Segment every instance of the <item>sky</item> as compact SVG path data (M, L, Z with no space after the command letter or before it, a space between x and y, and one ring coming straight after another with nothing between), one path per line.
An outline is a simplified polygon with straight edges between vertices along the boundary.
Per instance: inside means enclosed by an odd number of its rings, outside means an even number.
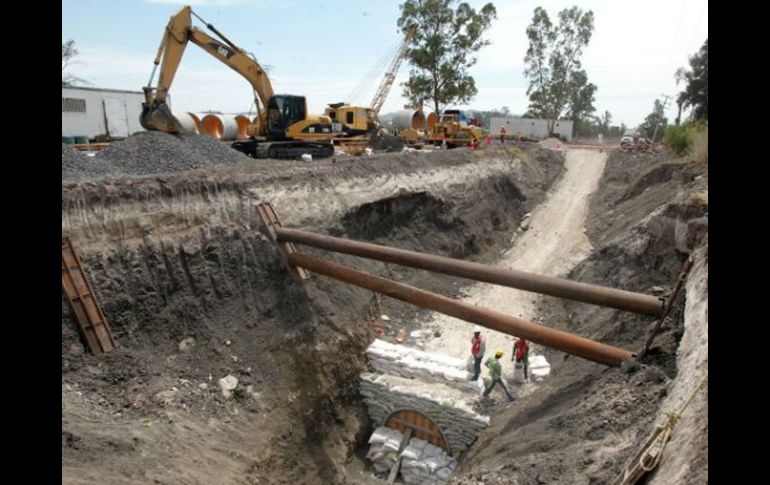
M321 114L328 103L346 101L368 106L402 38L395 23L400 15L398 0L190 0L62 0L62 40L73 39L79 52L68 72L85 80L88 86L139 91L147 84L161 37L170 16L186 3L192 5L194 11L244 49L251 52L267 71L276 93L305 95L311 112ZM470 70L479 92L468 105L454 108L481 110L499 109L506 105L514 115L524 113L528 105L526 91L529 83L523 72L528 40L525 33L537 6L545 8L553 21L559 10L575 5L594 12L594 32L581 60L591 82L598 85L594 105L598 114L610 111L614 124L639 125L652 110L655 99L667 95L673 98L685 86L676 84L674 73L680 67L689 67L688 58L696 53L708 36L708 0L493 0L498 16L484 36L492 43L477 53L478 61ZM218 111L233 113L253 110L253 95L249 84L239 75L193 44L189 44L169 93L173 111ZM400 85L409 78L409 60L404 60L381 113L396 111L408 103ZM665 113L671 121L676 115L676 105L672 98ZM477 9L490 1L466 0ZM196 19L193 24L205 29Z

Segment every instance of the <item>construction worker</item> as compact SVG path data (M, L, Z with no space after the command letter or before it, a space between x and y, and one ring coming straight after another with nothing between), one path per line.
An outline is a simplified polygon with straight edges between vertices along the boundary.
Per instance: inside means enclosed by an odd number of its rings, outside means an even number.
M501 126L499 134L501 142L501 144L505 144L504 143L506 132L505 127L503 126Z
M500 361L504 354L503 350L497 350L494 357L488 358L485 364L488 367L492 381L489 387L485 389L483 396L487 397L491 391L497 384L501 385L509 400L509 401L513 401L514 399L506 385L502 379L502 369Z
M480 327L476 326L473 328L474 335L471 341L472 345L471 350L471 354L474 360L474 372L473 376L470 380L474 381L478 379L481 371L481 364L485 351L485 339L480 334Z
M528 361L529 349L530 345L528 341L523 338L517 338L514 342L512 360L515 360L515 363L523 363L523 368L524 380L528 382Z

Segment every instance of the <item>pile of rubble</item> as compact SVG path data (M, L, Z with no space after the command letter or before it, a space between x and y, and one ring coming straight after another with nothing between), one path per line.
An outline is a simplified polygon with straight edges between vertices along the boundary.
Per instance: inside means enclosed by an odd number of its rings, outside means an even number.
M620 145L621 150L625 152L650 152L653 146L651 141L643 137L639 137L635 142L626 141L622 141Z
M456 468L457 461L440 448L432 445L424 440L415 437L411 438L402 452L398 454L399 447L403 437L402 433L394 429L381 427L375 430L369 440L370 448L367 458L373 462L376 472L387 473L395 466L398 459L402 459L400 471L403 482L409 484L416 484L435 485L446 480Z

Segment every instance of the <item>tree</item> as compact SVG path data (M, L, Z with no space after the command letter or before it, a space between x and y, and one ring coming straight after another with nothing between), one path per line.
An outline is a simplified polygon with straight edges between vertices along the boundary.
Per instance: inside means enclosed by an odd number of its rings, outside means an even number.
M400 6L401 16L398 21L398 27L405 33L416 25L416 32L407 50L406 57L410 60L412 67L409 80L404 85L404 94L414 104L418 104L421 99L432 102L437 113L444 107L451 104L464 104L471 100L477 92L474 79L468 73L468 69L476 63L475 53L488 44L488 40L482 39L482 35L489 27L492 20L496 18L496 9L492 3L485 4L478 12L464 2L459 4L456 9L451 8L458 0L407 0Z
M664 115L664 108L662 103L657 98L654 103L654 107L653 112L648 115L640 126L639 129L642 135L651 140L656 133L663 133L667 125L667 119Z
M690 58L690 70L678 69L675 75L677 84L682 81L687 83L684 91L680 92L677 98L677 102L679 111L677 118L678 125L681 115L682 108L692 108L691 115L691 119L698 120L708 120L708 38L698 52Z
M569 89L571 94L568 107L568 116L573 122L573 135L577 134L577 130L583 120L589 119L591 115L596 111L593 105L595 92L597 88L594 84L588 83L586 71L580 70L575 73L570 82Z
M544 8L538 7L534 10L533 19L526 32L529 39L529 46L525 59L525 75L531 80L527 91L530 101L529 112L548 120L548 129L549 135L553 134L554 125L573 100L585 103L579 92L584 89L584 96L590 95L590 109L596 87L588 83L586 74L582 69L580 58L592 35L594 15L592 11L585 12L576 6L562 11L558 13L559 24L554 26Z
M62 86L68 86L83 82L82 79L64 72L66 69L73 64L73 60L79 53L75 46L74 40L70 39L62 43Z

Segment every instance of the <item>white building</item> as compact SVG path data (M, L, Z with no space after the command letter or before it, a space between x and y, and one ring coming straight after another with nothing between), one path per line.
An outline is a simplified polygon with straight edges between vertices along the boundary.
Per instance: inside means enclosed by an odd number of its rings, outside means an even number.
M139 122L144 97L143 92L83 87L62 86L62 136L84 136L92 139L99 135L108 136L114 138L126 137L138 131L144 131Z
M519 135L537 138L546 138L548 134L548 121L543 119L515 118L511 117L492 117L490 120L490 133L494 136L499 134L501 126L505 126L506 136L514 136ZM573 121L569 120L557 120L554 127L554 134L558 134L568 141L572 139Z

